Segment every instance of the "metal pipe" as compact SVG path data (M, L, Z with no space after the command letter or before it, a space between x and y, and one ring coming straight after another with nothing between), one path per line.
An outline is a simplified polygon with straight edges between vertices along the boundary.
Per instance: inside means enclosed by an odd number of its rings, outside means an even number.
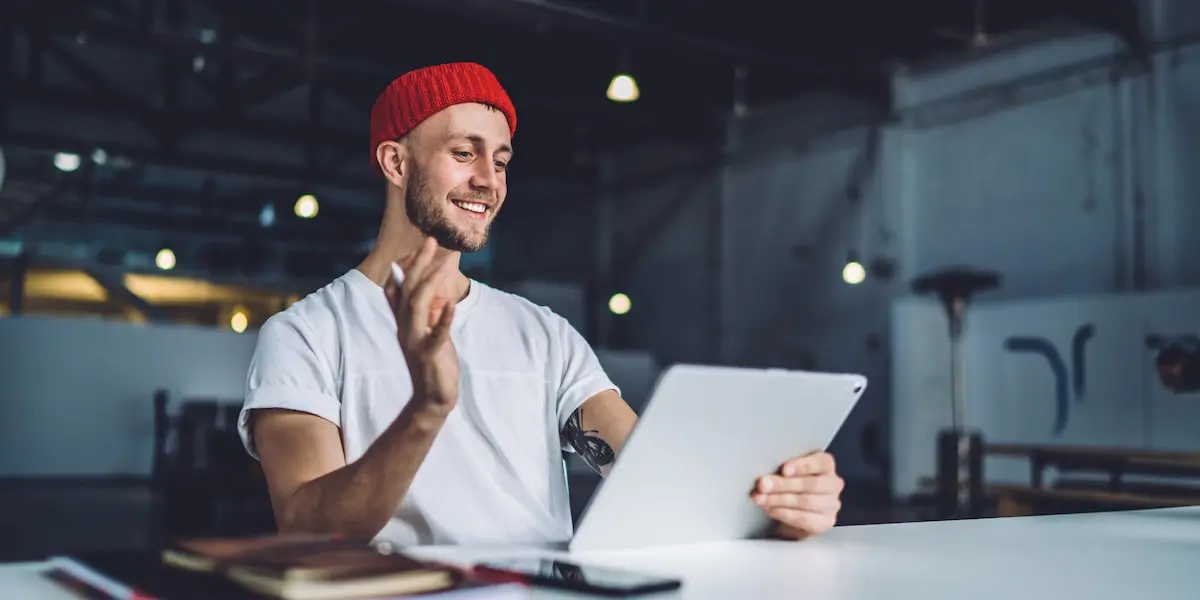
M960 297L952 300L950 304L950 332L951 352L952 404L951 411L953 428L957 431L963 431L966 422L965 407L965 383L962 359L961 341L965 316L966 300Z

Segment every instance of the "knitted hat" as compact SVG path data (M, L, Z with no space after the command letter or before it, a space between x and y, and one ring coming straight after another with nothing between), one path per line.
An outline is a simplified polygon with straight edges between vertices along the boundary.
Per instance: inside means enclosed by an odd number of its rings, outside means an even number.
M371 162L378 170L377 149L382 142L400 138L434 114L453 105L476 102L492 106L501 111L508 120L510 135L516 135L516 113L512 102L493 73L482 65L470 61L429 66L408 72L393 80L378 97L371 111Z

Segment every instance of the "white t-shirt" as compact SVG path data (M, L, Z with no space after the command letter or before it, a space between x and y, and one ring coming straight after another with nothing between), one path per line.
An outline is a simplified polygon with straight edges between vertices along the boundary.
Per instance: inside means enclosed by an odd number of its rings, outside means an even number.
M559 433L568 418L585 400L606 389L616 389L583 337L562 317L521 297L472 281L467 297L457 306L451 336L458 352L461 378L459 403L444 424L404 500L376 539L399 545L430 544L541 544L567 541L573 533ZM274 407L309 412L339 425L347 463L357 460L394 419L412 395L411 379L396 338L397 327L382 288L355 269L276 315L261 327L248 375L246 396L238 428L250 455L258 457L247 427L247 410Z

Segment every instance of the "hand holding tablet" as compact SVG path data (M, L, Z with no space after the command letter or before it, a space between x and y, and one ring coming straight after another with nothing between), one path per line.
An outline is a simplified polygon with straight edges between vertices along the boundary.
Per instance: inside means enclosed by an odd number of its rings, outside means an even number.
M784 462L778 473L760 478L751 497L776 523L774 534L779 537L797 540L825 533L836 524L837 515L841 508L840 495L844 488L844 480L837 474L834 456L825 452L815 452Z
M663 373L633 432L606 479L594 495L569 546L572 551L611 550L743 539L771 534L801 539L829 529L842 482L832 473L833 459L824 452L865 390L866 378L860 375L676 364ZM760 496L768 506L755 503Z

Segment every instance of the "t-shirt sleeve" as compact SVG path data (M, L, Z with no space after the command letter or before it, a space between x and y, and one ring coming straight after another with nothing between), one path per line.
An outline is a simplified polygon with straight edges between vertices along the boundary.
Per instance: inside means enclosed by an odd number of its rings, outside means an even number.
M620 389L613 383L602 367L594 351L581 334L565 319L556 316L558 338L562 359L562 376L557 393L557 410L558 426L560 431L573 413L586 401L598 393L611 389L620 393Z
M268 320L259 332L248 370L244 403L238 421L239 434L248 453L257 460L258 454L248 426L249 412L256 409L281 408L310 413L330 421L340 427L340 402L337 392L336 375L327 356L328 349L322 347L315 332L298 315L282 313Z

